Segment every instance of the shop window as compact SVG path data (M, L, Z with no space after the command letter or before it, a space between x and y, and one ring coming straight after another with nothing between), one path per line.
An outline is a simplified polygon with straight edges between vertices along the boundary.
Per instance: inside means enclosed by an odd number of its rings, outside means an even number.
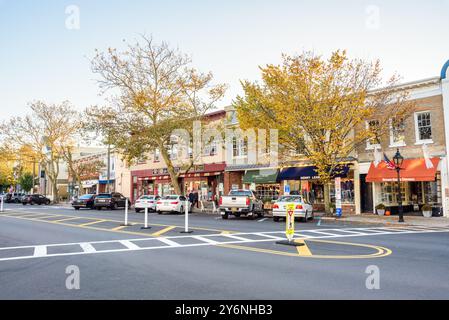
M378 135L380 123L378 120L371 120L366 122L366 129L371 133L372 137L367 140L367 144L366 149L373 149L377 147L380 147L380 144L378 140Z
M398 205L398 192L397 183L395 182L388 182L384 183L381 183L381 202L386 205ZM402 202L404 204L406 203L407 183L403 182L400 183L401 188Z
M429 112L418 112L420 113L415 113L415 122L416 138L416 142L419 143L432 143L432 132L431 117L431 113Z
M390 147L392 147L405 146L405 121L402 119L391 119L390 122Z

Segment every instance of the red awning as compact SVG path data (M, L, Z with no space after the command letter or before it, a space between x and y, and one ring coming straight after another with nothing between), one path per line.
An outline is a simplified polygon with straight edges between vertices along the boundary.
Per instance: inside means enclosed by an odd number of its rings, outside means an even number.
M434 181L435 179L437 169L440 159L438 158L432 158L430 159L434 167L427 169L424 158L419 159L405 159L403 162L402 169L400 173L401 181ZM387 168L385 161L382 161L376 168L372 162L366 180L368 182L388 182L397 181L397 174L396 170L392 170Z

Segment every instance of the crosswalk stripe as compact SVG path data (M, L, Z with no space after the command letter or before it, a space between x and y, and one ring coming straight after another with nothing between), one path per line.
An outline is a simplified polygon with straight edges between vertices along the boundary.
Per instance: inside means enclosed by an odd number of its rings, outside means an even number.
M96 249L89 243L80 243L80 245L84 252L88 253L92 253L96 252Z
M34 245L10 247L0 247L0 252L5 250L24 249L26 248L34 250L32 254L27 256L11 256L0 259L0 261L18 260L47 257L65 256L69 256L85 254L108 253L114 252L152 250L177 247L193 247L217 245L234 245L248 243L258 243L284 239L283 231L272 231L268 232L253 232L247 233L225 234L219 233L215 234L162 237L154 237L120 240L93 241L87 242ZM295 233L295 241L302 241L309 239L347 238L367 236L413 234L419 234L441 232L449 232L448 227L433 228L429 230L419 228L414 230L409 229L405 227L397 228L360 228L320 229L321 234L317 232L313 235L307 234L303 234L299 232ZM126 249L121 248L102 250L95 250L95 244L116 244L121 243ZM201 241L201 243L179 244L176 240L186 238L195 239ZM140 241L150 241L154 241L154 246L141 247L136 244ZM60 250L75 245L79 245L83 251L73 252L66 250ZM58 253L49 254L46 249L55 247L59 248ZM167 246L161 246L157 244L157 241L167 244ZM254 239L254 235L263 237L261 239ZM312 231L314 230L304 230L300 232ZM226 240L219 240L221 236Z
M177 247L182 246L178 243L163 237L158 237L160 238L154 238L172 247Z
M193 236L193 238L204 242L209 243L213 245L219 244L218 243L218 242L201 236Z
M47 255L47 247L44 245L40 246L37 246L35 247L33 256L36 257L42 257Z
M120 240L119 243L120 243L126 247L131 250L135 250L140 249L140 247L132 242L127 240Z

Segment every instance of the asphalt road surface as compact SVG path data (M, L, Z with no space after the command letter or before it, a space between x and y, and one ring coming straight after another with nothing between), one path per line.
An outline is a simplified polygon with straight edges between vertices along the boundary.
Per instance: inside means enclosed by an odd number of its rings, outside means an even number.
M276 223L269 219L249 220L245 218L222 220L219 216L193 214L189 217L191 234L180 233L184 228L184 215L149 215L150 229L142 229L144 216L130 211L130 226L122 226L125 211L93 211L51 206L25 206L12 204L5 206L5 212L0 213L0 299L231 299L449 299L449 229L438 228L366 226L322 223L318 220L306 223L297 221L295 239L305 245L298 247L275 244L284 238L285 222Z

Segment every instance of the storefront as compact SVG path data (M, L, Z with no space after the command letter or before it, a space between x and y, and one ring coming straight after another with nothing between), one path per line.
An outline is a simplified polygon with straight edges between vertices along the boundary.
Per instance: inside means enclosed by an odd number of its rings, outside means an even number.
M257 169L255 170L247 170L243 177L243 184L244 188L252 190L256 195L260 199L267 201L275 200L279 198L281 185L277 180L279 169Z
M282 169L279 174L277 180L281 182L281 191L283 191L285 185L288 185L290 190L290 194L300 194L311 203L314 205L314 209L318 211L324 211L325 197L324 186L320 179L315 166L305 166L303 167L291 167ZM342 206L343 212L350 213L355 213L354 172L349 165L343 165L335 171L334 177L341 177ZM329 182L329 199L331 203L335 203L335 182Z
M84 180L86 181L82 181L81 184L82 190L80 191L80 195L87 194L96 194L97 192L97 186L99 182L98 180Z
M437 211L442 205L442 189L440 163L440 158L434 158L430 159L432 166L427 168L425 159L421 158L419 159L405 159L400 172L400 185L404 212L419 212L424 204L429 204ZM377 165L371 164L365 181L373 184L373 207L383 203L392 214L397 213L398 207L398 194L397 174L396 170L389 169L384 161Z

